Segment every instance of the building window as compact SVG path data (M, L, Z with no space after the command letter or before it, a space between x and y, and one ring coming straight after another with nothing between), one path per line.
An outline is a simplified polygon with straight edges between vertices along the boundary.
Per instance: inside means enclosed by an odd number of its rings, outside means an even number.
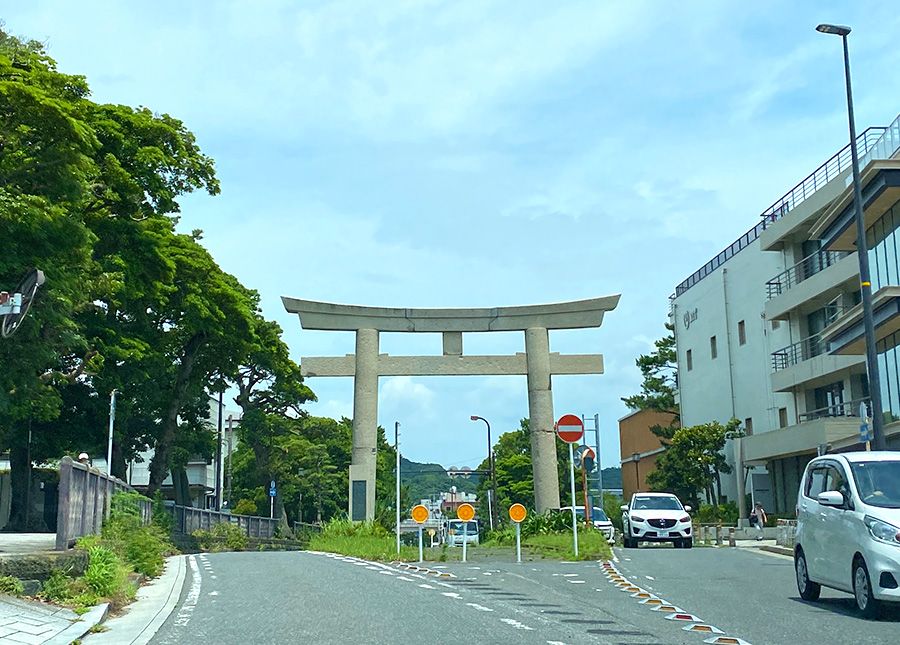
M717 340L715 335L710 338L710 351L712 360L717 358Z
M753 425L752 418L746 418L744 422L744 428L746 436L751 436L753 433Z
M692 350L688 349L686 353L686 359L687 371L691 371L693 367L692 354Z
M745 321L738 321L738 331L739 345L746 345L746 340Z
M779 427L784 428L788 426L788 415L787 408L783 407L779 409L778 413L779 417Z
M773 320L771 323L771 329L774 331L780 328L780 321L778 320Z

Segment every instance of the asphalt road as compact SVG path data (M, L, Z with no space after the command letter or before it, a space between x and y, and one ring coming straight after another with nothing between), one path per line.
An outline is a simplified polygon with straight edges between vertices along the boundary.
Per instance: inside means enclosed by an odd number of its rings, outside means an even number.
M819 645L879 644L900 643L900 611L892 607L880 621L867 621L856 616L854 603L851 595L824 589L819 603L806 603L800 599L796 588L792 558L746 549L722 548L697 548L690 550L676 550L666 547L616 550L619 570L631 580L732 635L739 636L754 645L808 643Z
M161 645L189 643L361 643L446 642L555 645L589 643L640 645L702 644L708 636L683 631L691 622L676 622L614 585L597 562L452 562L428 565L453 577L443 577L331 555L297 552L207 554L190 556L180 601L152 642ZM887 619L871 623L855 616L851 597L826 591L820 604L803 603L796 595L791 559L743 549L696 549L644 548L637 550L617 550L619 571L635 584L730 635L753 645L891 643L900 641L900 612L891 612Z
M447 563L442 571L456 575L450 579L321 554L291 552L229 553L190 556L180 603L151 642L161 645L191 643L359 643L448 642L551 645L589 643L624 645L668 645L676 643L703 643L699 636L682 632L680 627L614 587L596 562L580 563L544 562L479 564Z

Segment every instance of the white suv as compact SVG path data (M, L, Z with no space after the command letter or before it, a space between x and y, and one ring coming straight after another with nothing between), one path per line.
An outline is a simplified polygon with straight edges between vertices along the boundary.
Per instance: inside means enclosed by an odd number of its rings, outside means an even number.
M621 505L623 526L623 541L625 548L636 548L641 541L658 542L672 542L675 548L693 548L692 521L688 514L691 510L691 506L683 506L675 495L664 493L634 493L631 499L630 505Z
M804 600L813 601L819 598L822 585L854 594L858 609L865 617L874 618L879 614L881 601L900 601L900 452L855 452L822 456L814 459L807 465L799 491L797 507L797 527L794 552L796 574L799 593Z

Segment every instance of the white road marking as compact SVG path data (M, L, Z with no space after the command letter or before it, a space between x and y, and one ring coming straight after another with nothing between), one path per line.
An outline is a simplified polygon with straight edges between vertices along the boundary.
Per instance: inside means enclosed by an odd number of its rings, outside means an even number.
M208 593L209 596L215 596L219 595L219 592L217 591L213 591Z
M646 579L651 580L655 580L655 578L651 576L645 576Z
M547 641L547 645L566 645L564 642L558 641Z
M367 569L372 570L379 571L381 570L377 567L373 566L367 566Z
M443 595L447 597L450 597L458 599L461 598L460 594L453 592L442 592L442 596Z
M564 577L575 577L580 574L572 573L567 573L563 574L560 574Z
M469 606L472 607L480 611L487 612L493 612L493 609L488 608L483 606L476 603L466 603L468 607Z
M483 572L483 575L487 576L491 576L493 574L489 572Z
M501 618L500 620L505 623L517 629L522 630L532 631L535 629L526 625L525 625L514 619L508 618Z
M211 575L210 578L215 580L216 578L217 580L217 576L215 575Z
M417 585L420 586L418 587L429 589L436 589L436 587L426 583L425 583Z
M202 580L199 568L195 557L192 554L188 559L192 574L192 583L181 609L176 617L175 624L179 626L186 626L190 621L192 614L200 595Z
M474 570L480 570L481 568L482 567L474 566L470 566L469 569Z
M571 580L571 579L567 581L574 584L585 584L585 581L583 580Z
M391 576L395 575L394 573L390 571L383 570L379 572L383 575L391 575Z
M406 577L401 575L396 576L396 579L413 582L415 581L411 578Z

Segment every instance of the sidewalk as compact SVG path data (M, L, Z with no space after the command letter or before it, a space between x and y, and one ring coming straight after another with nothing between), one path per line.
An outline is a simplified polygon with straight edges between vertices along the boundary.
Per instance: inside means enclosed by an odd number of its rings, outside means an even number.
M109 605L103 604L80 616L70 610L43 603L0 595L0 644L30 644L69 645L72 641L80 638L91 628L103 619Z
M0 555L27 554L51 551L55 550L56 537L56 533L0 533Z

